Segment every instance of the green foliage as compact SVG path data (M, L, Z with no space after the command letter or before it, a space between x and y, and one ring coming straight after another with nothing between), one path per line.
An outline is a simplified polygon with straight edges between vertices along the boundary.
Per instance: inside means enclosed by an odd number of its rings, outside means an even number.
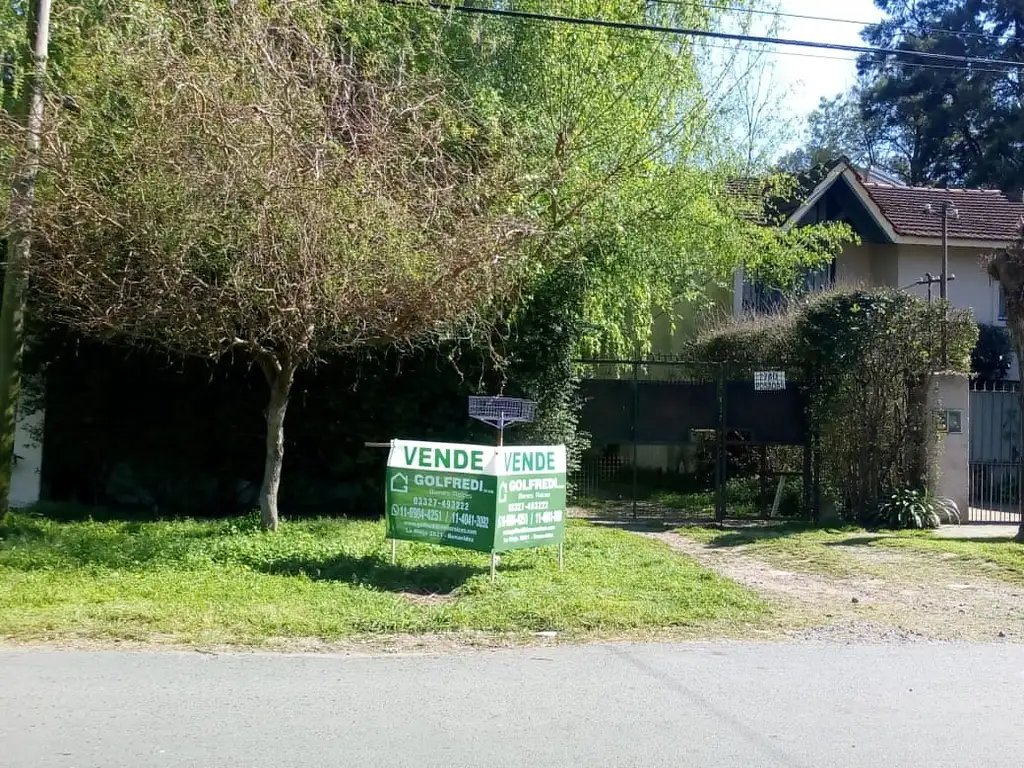
M630 354L650 346L652 319L662 312L677 324L685 307L706 308L716 287L729 287L737 265L782 277L828 260L850 234L839 224L780 233L751 214L762 206L725 193L735 169L723 160L722 96L707 80L703 54L693 42L568 25L534 24L356 0L295 4L91 0L58 9L53 94L72 93L80 109L60 113L61 148L74 174L53 173L40 201L78 183L88 205L58 206L51 254L92 252L91 277L120 272L134 290L111 292L117 281L84 285L78 267L33 282L39 292L62 295L52 316L66 320L69 305L98 321L78 324L87 334L109 337L113 306L121 312L120 335L140 344L173 334L177 351L219 353L237 337L269 349L282 337L354 345L412 339L444 301L498 292L506 302L483 302L470 329L445 328L439 352L330 354L317 374L297 374L301 407L290 406L285 474L363 477L360 498L372 498L378 465L359 440L473 434L455 405L469 392L502 390L539 400L541 419L519 433L524 441L565 441L574 457L584 442L577 432L573 357L590 352ZM365 102L393 107L419 88L432 106L373 147L391 150L378 166L367 160L344 184L326 185L268 183L267 159L295 146L293 133L312 136L324 110L298 109L291 125L247 108L273 89L262 66L245 67L257 51L244 35L225 35L238 50L196 44L269 17L355 62L361 82L406 86ZM245 407L261 410L249 377L233 360L214 370L221 407L237 421L159 418L166 444L132 435L120 443L89 424L95 474L102 478L126 460L124 445L145 443L145 475L155 507L247 508L235 487L253 479L237 465L242 455L259 468L261 435ZM417 224L421 205L436 198L404 183L422 170L406 139L419 127L460 173L484 174L498 186L446 185L474 211L502 212L537 235L516 259L495 258L492 236L462 253L475 267L439 292L438 248L468 233L466 208L439 206L437 239ZM697 5L625 3L615 0L525 0L517 8L706 28L720 25L729 13ZM290 309L311 303L288 292L298 284L270 265L324 266L324 278L307 281L329 312L310 325ZM183 423L237 436L228 449L187 445ZM210 103L244 108L217 131L217 110L180 109L182 101L202 102L188 82ZM403 316L398 334L368 332L367 322ZM330 244L326 261L294 250L317 240ZM298 483L301 500L325 497L319 483ZM164 474L149 457L169 454L180 471ZM178 494L167 474L187 477L196 494ZM201 387L202 370L187 363L181 379ZM85 371L94 395L102 395L104 373ZM288 457L303 442L316 446L293 464ZM382 191L375 182L391 173L402 182ZM308 427L293 435L295 420L316 412ZM189 413L214 411L210 394ZM387 379L411 370L419 378L393 383ZM499 313L508 320L493 334L488 327ZM212 301L204 299L226 284L234 289ZM217 483L194 465L217 468ZM91 500L81 478L74 495ZM65 217L85 212L86 226ZM163 288L159 302L144 293ZM97 207L94 191L111 205ZM316 397L332 401L318 411Z
M863 56L859 64L864 84L862 115L881 124L884 140L892 153L892 166L911 184L997 187L1018 196L1024 185L1024 177L1017 150L1024 136L1020 83L1000 68L910 68L899 65L903 58ZM863 37L870 44L903 49L961 56L1019 61L1024 50L1024 22L1018 0L933 0L911 3L901 0L876 0L876 5L886 13L884 22L866 29ZM960 34L948 34L949 29L959 30Z
M571 521L567 531L564 573L551 548L512 552L503 556L496 581L490 582L488 555L430 545L398 543L398 563L392 566L383 523L328 519L284 523L277 535L239 529L234 521L198 522L188 520L140 523L115 520L60 522L33 515L16 514L8 536L0 542L0 637L25 639L82 637L257 645L285 638L315 637L327 640L374 633L505 632L552 630L575 633L635 630L754 620L765 612L765 606L747 591L700 568L662 544L616 530Z
M830 293L809 302L796 329L801 347L797 352L823 380L837 381L844 376L857 375L857 367L867 363L882 364L887 356L897 352L902 365L908 370L927 372L937 370L944 364L941 358L941 338L944 321L948 332L948 369L967 373L969 369L970 353L976 343L977 331L969 311L950 309L941 302L929 303L905 292L891 289L875 289Z
M807 116L807 143L778 160L779 169L789 172L806 171L816 166L829 164L843 156L855 163L877 168L880 164L884 148L879 137L880 130L876 121L866 119L860 110L860 93L856 88L847 93L841 93L831 98L822 97L818 107Z
M580 407L578 392L578 374L573 364L584 327L583 300L585 288L582 270L576 265L566 265L537 282L511 321L508 337L501 342L501 349L506 361L501 374L508 384L508 390L538 403L536 421L519 427L515 438L517 442L540 444L566 444L568 468L570 474L578 467L581 453L587 446L586 435L580 433L578 426Z
M828 225L790 234L759 226L748 202L725 193L728 180L737 172L721 148L727 145L724 104L731 97L726 86L701 80L713 68L697 43L590 27L540 23L347 2L337 2L346 34L360 52L385 66L413 66L442 76L473 108L480 126L500 126L504 152L516 156L514 164L533 184L518 200L546 232L537 267L541 284L566 267L581 278L571 286L583 296L565 296L574 307L582 297L582 337L576 354L628 356L650 347L653 318L661 313L677 324L685 311L708 310L715 288L729 288L737 265L788 276L805 266L817 266L831 257L849 234L841 227ZM710 29L731 21L750 22L744 12L684 3L624 3L618 0L527 0L515 4L521 10Z
M929 492L908 488L903 488L893 493L879 505L877 512L869 522L873 526L897 530L938 528L944 521L959 524L960 518L956 504L951 500L935 496Z
M980 381L1000 381L1006 378L1012 358L1013 353L1009 333L1005 327L986 324L978 324L979 333L977 343L971 354L971 371Z
M937 428L927 408L928 374L945 369L967 374L978 329L969 311L949 311L947 320L943 303L930 304L915 296L890 289L827 292L813 297L783 314L762 317L709 332L697 341L693 352L715 360L788 367L806 386L810 424L819 452L824 490L836 499L854 520L873 512L885 492L893 488L923 486L928 471ZM948 334L948 366L942 359L942 331L944 324Z
M241 356L213 364L199 360L178 360L125 345L101 344L60 333L37 334L27 365L45 389L30 387L31 402L46 409L46 465L42 479L44 496L51 499L147 510L149 514L242 515L254 504L260 478L265 383ZM555 290L536 293L494 340L417 350L377 350L334 356L297 376L289 420L281 504L287 515L336 512L375 517L381 514L384 451L363 445L396 437L486 443L496 440L494 430L466 417L467 396L500 392L538 400L538 421L509 429L505 438L515 443L566 443L571 464L577 460L584 436L577 434L578 409L572 351L578 336L578 311Z

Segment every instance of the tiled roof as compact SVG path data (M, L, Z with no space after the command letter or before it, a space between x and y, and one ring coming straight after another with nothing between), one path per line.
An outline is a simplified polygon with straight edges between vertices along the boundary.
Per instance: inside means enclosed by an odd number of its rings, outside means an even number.
M747 217L765 224L778 224L799 208L803 202L827 176L839 162L843 162L842 158L832 163L815 166L805 171L789 175L792 186L783 183L776 188L770 176L758 177L734 177L725 182L725 191L728 196L742 201L751 207Z
M1002 241L1012 241L1019 235L1024 214L1024 203L1009 199L998 190L962 189L947 189L903 186L864 182L863 187L899 235L935 238L941 237L942 227L941 208L948 201L957 211L957 216L948 218L948 232L951 239ZM930 204L934 213L925 212Z

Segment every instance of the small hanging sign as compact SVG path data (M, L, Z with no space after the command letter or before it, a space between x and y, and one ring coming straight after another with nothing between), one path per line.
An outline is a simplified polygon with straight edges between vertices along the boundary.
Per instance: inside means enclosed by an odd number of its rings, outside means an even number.
M777 391L786 389L786 379L784 371L758 371L754 373L754 387L755 391Z

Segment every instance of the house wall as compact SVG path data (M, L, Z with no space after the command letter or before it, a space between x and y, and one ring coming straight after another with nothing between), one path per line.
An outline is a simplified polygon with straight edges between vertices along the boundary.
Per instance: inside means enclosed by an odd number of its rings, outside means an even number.
M683 301L677 302L671 315L657 313L652 332L651 355L673 357L681 354L686 343L693 340L702 329L716 323L728 320L732 315L735 295L732 287L713 286L707 289L704 299L698 303ZM641 469L677 472L686 450L680 446L639 445L636 452L636 466ZM670 366L652 366L644 373L647 379L671 380L679 374ZM627 461L632 462L632 453L627 451Z
M871 251L873 284L895 288L902 287L899 278L899 255L898 246L890 244L874 244Z
M12 469L10 496L9 502L12 507L21 508L36 504L39 500L43 453L42 432L44 420L44 411L27 412L21 407L17 416L15 436L15 459Z
M951 248L949 250L949 271L956 278L948 283L948 298L954 307L971 309L979 323L1005 325L998 317L998 285L988 277L981 264L985 251L975 248ZM899 250L899 287L910 286L907 290L923 297L928 295L927 286L911 286L915 281L921 279L927 271L936 277L941 274L942 262L942 251L940 246L900 245ZM938 284L932 286L932 295L937 298L940 288Z
M949 300L953 307L970 309L978 323L1005 326L1005 320L999 319L999 285L988 276L981 263L988 251L977 248L962 248L950 247L949 252L949 273L955 277L947 286ZM899 250L899 287L909 286L928 272L937 277L941 272L942 251L940 246L900 245ZM1011 362L1006 378L1013 380L1020 380L1020 366L1015 358ZM927 285L912 286L906 290L923 297L928 295ZM941 288L936 283L932 288L932 297L938 297Z
M698 302L678 301L671 314L657 313L652 332L651 354L655 356L663 355L670 356L679 355L687 343L693 340L702 329L727 320L732 316L734 292L731 287L712 286L707 289L704 297Z
M847 245L836 259L836 280L838 284L849 286L868 286L878 284L873 274L874 251L880 247L870 243L864 243L859 245Z

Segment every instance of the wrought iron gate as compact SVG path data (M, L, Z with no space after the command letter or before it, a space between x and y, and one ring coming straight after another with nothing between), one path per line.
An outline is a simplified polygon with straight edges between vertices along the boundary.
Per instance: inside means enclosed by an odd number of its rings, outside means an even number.
M967 518L969 522L1018 523L1020 519L1021 491L1021 458L1023 421L1020 405L1020 382L972 382L969 405L969 430L970 506Z
M784 371L786 382L781 389L761 391L755 388L754 371L729 365L668 360L583 360L581 429L590 435L591 445L574 480L580 505L628 512L634 516L677 514L718 519L779 516L804 517L812 515L817 503L812 444L807 422L804 391L793 371Z

